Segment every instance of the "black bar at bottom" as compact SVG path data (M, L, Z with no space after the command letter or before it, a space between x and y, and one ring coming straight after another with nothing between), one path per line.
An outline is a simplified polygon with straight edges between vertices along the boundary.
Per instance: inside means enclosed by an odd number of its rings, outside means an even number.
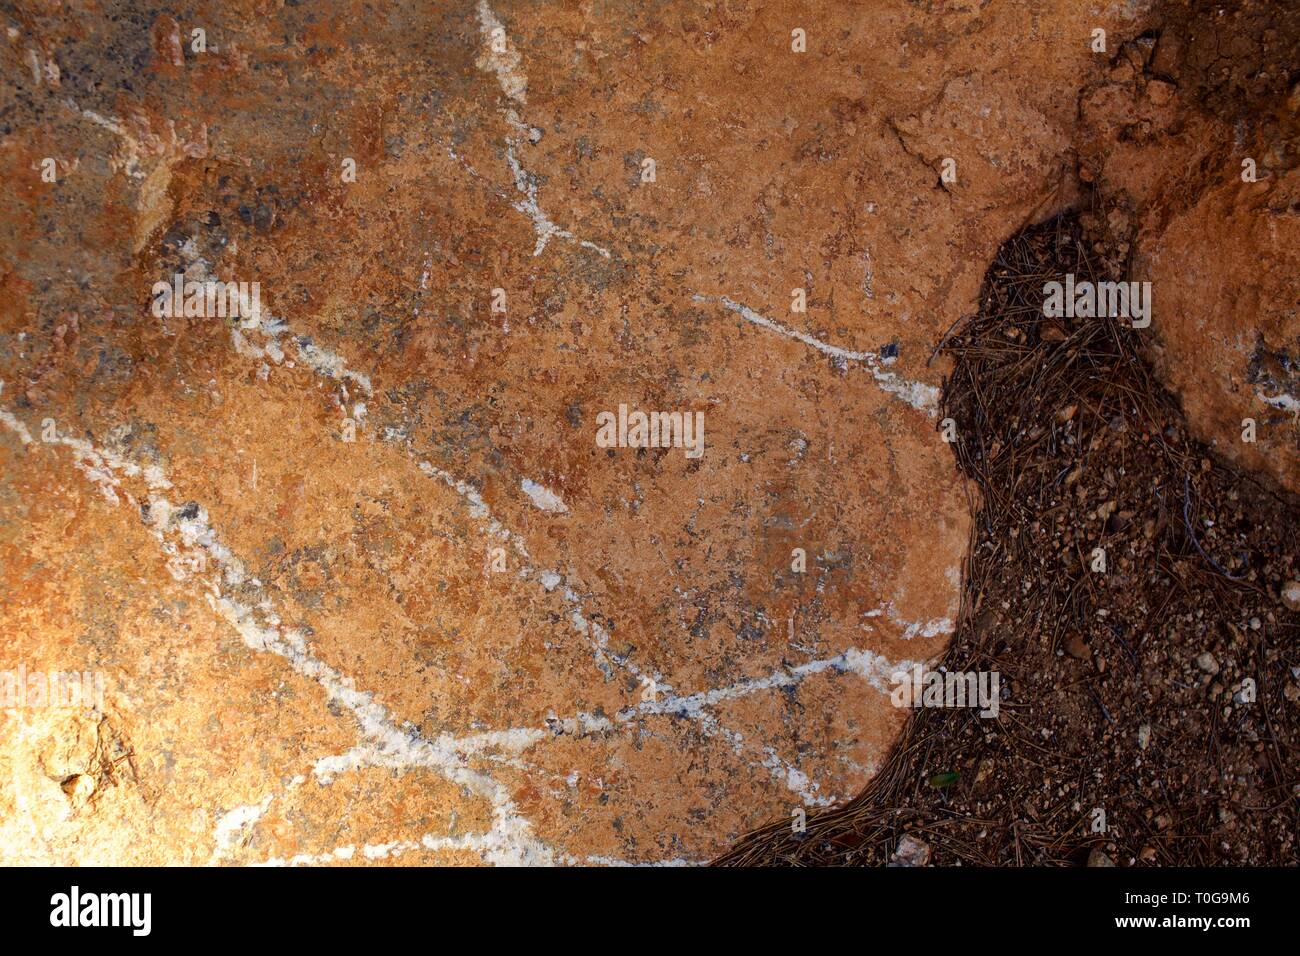
M556 942L556 932L582 948L612 939L691 940L693 948L734 945L745 937L768 943L774 935L805 936L809 944L847 930L867 944L893 940L943 945L943 939L1027 940L1140 937L1184 940L1193 934L1225 944L1260 929L1279 935L1293 925L1299 881L1294 869L1028 869L544 870L392 869L339 868L310 870L49 868L0 870L0 912L10 933L96 936L133 942L201 939L214 944L239 941L341 944L350 939L422 937L435 947L484 932L483 942L499 943L503 937Z

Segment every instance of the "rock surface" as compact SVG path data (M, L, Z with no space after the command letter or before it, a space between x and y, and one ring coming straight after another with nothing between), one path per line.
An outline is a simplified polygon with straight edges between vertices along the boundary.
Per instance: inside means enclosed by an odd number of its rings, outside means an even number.
M108 4L81 18L38 3L4 19L0 337L0 667L101 673L104 699L96 708L17 707L0 716L0 852L6 862L700 862L758 823L853 795L869 778L907 715L889 704L889 674L939 654L956 620L970 506L937 425L938 340L973 305L990 256L1009 234L1075 201L1081 96L1108 89L1116 49L1148 27L1142 3L896 3L862 11L828 3L596 8L484 2L376 10L347 4L201 6L181 22L152 4ZM1199 231L1216 207L1255 208L1278 194L1228 184L1179 212L1160 239L1138 240L1155 281L1212 255ZM598 447L597 416L620 408L704 413L704 451ZM260 283L260 320L154 316L151 289L174 277ZM1261 306L1265 351L1284 350L1295 314ZM1286 251L1290 235L1240 213L1242 239ZM1174 383L1198 343L1171 338L1158 310ZM1179 93L1147 85L1152 111L1176 109ZM1097 27L1113 38L1106 55L1089 48Z
M1300 270L1300 87L1287 85L1300 51L1300 19L1289 5L1252 2L1213 4L1198 2L1173 10L1158 32L1128 44L1102 82L1087 91L1081 101L1080 159L1085 176L1097 184L1097 229L1132 245L1132 279L1151 282L1154 300L1151 344L1158 371L1182 402L1192 428L1222 453L1293 492L1300 491L1300 301L1295 277Z

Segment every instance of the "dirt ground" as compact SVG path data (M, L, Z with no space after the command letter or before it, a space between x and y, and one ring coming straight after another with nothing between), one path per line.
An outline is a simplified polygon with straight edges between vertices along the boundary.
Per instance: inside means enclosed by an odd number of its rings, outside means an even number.
M1070 272L1093 279L1105 252L1072 218L1030 229L1005 245L987 274L979 314L961 325L942 346L957 363L944 391L944 415L956 420L955 455L970 483L976 515L959 630L941 665L949 671L997 671L1003 691L999 717L982 719L974 709L918 708L881 774L850 804L808 817L805 831L785 819L753 834L719 860L728 864L1198 865L1295 863L1299 806L1297 708L1300 704L1300 616L1283 601L1282 590L1300 575L1300 524L1296 502L1226 464L1188 436L1177 402L1152 380L1139 331L1113 319L1044 320L1042 284ZM1094 570L1097 547L1106 553L1106 571Z

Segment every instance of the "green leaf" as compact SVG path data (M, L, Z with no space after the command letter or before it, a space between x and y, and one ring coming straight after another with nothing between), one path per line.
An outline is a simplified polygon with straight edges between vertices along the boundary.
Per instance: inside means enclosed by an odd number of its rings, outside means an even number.
M949 771L936 774L930 777L929 784L933 787L940 789L949 787L956 783L960 778L960 773L956 771Z

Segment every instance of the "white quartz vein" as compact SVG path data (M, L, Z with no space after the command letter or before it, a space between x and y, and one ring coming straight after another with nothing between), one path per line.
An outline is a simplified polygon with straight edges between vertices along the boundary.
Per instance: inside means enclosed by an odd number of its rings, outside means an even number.
M479 848L487 862L513 865L554 863L554 852L532 834L532 824L518 812L508 790L488 775L471 769L463 751L446 735L430 741L411 726L401 724L369 693L356 689L353 680L315 656L302 632L283 625L268 593L246 573L245 567L221 542L204 509L196 504L177 508L161 493L172 485L157 467L143 468L109 450L95 447L82 440L63 437L53 443L73 449L77 464L112 504L119 504L121 494L139 512L169 558L168 569L176 580L196 580L206 586L206 597L213 610L235 629L250 649L282 657L296 673L320 685L330 699L353 715L365 745L395 765L426 767L488 801L492 807L493 829L477 836ZM124 488L124 483L137 478L145 487L142 502ZM15 417L1 409L0 422L22 438L26 430L14 427ZM228 826L217 833L217 842L231 838Z
M549 721L546 727L505 728L460 737L444 734L429 740L409 725L401 725L368 693L355 689L353 680L316 657L299 631L284 627L267 593L223 543L200 505L177 508L162 494L173 486L157 466L141 466L112 451L69 436L56 436L55 444L71 449L77 466L112 504L120 504L119 492L138 510L168 557L167 568L178 582L196 578L206 584L208 602L234 628L251 649L283 657L295 671L319 684L333 700L352 712L363 739L345 754L319 758L313 771L324 784L340 773L367 767L428 768L490 800L495 824L490 832L454 838L423 837L417 845L427 849L477 849L493 863L556 863L555 852L532 836L530 822L519 813L505 788L488 775L470 769L469 758L503 751L517 754L560 734L602 734L657 714L694 719L705 734L727 740L738 755L744 750L744 736L722 725L708 708L758 692L796 685L809 676L828 671L856 673L878 690L885 691L884 676L911 667L911 661L892 663L881 656L857 649L688 696L668 693L624 707L612 719L584 713ZM783 761L772 747L763 747L760 765L811 806L833 803L803 772ZM238 807L221 817L215 835L218 855L229 850L246 827L256 823L271 801L269 796L259 804ZM26 447L33 443L28 428L7 409L0 408L0 420ZM145 485L144 508L122 485L128 480ZM324 857L307 855L287 862L305 863L341 859L337 851ZM240 598L226 592L238 588Z
M829 357L844 362L855 362L865 366L882 391L933 417L937 416L940 390L925 383L907 380L881 367L891 362L881 359L876 353L853 351L832 345L804 332L785 326L726 296L714 297L697 294L692 297L695 302L716 301L749 323L804 344Z
M568 621L573 630L585 639L605 680L614 680L616 668L631 676L640 687L654 687L660 703L648 708L634 707L625 712L633 717L672 711L696 721L705 736L723 738L742 759L750 744L745 738L702 709L705 700L698 695L676 697L672 684L658 671L645 671L629 658L610 649L610 633L586 610L582 598L558 571L534 568L525 542L497 519L479 493L468 483L418 457L408 439L402 445L424 473L443 482L466 501L471 516L483 524L488 534L509 544L524 562L517 576L535 582L549 592L558 590L568 612ZM810 805L828 805L836 799L820 793L820 786L768 748L761 748L762 756L756 764ZM324 759L317 772L329 773L332 767L373 765L394 766L390 756L364 743L345 754ZM800 666L811 671L795 669L796 678L776 674L754 685L754 689L787 686L802 679L802 675L840 666L846 663L835 658ZM340 360L327 366L332 378L343 381L353 375L369 384L369 376L357 373ZM251 358L262 358L268 351L245 342L237 329L232 330L237 350ZM558 506L527 478L520 486L536 504L540 498L554 510ZM260 332L268 336L291 335L283 320L276 319ZM734 688L710 692L725 695L712 702L723 701ZM872 685L881 689L877 679L869 678ZM862 664L863 658L853 658L853 664Z
M514 106L523 107L527 101L527 78L522 69L522 57L507 36L503 25L485 0L479 0L477 9L480 31L484 48L477 62L478 68L495 73L503 95L511 105L505 109L506 121L517 133L506 136L506 159L519 197L512 206L532 221L536 237L533 255L539 256L551 238L566 239L610 259L609 250L587 240L579 240L569 231L555 224L542 208L538 199L536 178L519 161L516 151L532 138L533 131L520 117Z

